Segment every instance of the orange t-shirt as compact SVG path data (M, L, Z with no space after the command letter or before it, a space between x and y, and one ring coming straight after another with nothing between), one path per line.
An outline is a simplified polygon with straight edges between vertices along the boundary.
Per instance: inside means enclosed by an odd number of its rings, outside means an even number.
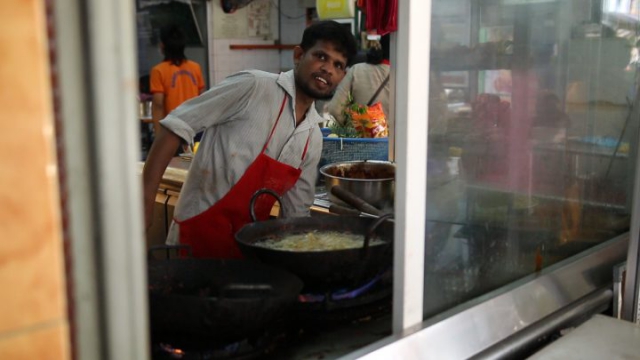
M169 114L174 109L187 100L198 96L204 87L204 83L200 66L195 62L188 60L184 60L180 66L176 66L169 61L164 61L152 68L150 75L150 91L153 93L164 93L165 97L164 102L165 114Z

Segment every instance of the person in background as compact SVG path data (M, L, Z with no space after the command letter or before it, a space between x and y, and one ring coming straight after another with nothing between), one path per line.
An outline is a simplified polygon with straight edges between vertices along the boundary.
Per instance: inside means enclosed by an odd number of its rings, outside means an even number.
M151 225L155 195L164 172L181 140L190 142L196 132L203 131L199 149L193 158L187 178L182 188L166 243L191 245L194 257L242 258L233 236L241 227L250 222L250 199L260 189L269 188L282 197L281 217L309 216L314 197L318 163L321 155L322 137L318 124L324 120L315 110L314 100L329 98L346 73L347 68L356 52L356 43L353 35L336 21L324 21L313 24L304 31L300 45L295 47L293 53L294 69L280 75L254 70L234 74L196 98L186 102L169 114L160 122L161 130L151 149L143 170L145 217L147 230ZM254 207L258 220L267 220L275 199L269 196L259 196Z
M184 53L186 42L186 36L183 30L176 25L169 25L162 28L160 32L160 47L165 59L159 64L153 67L150 74L150 90L153 95L152 100L152 117L156 137L160 130L159 121L185 101L198 96L204 89L204 82L200 66L195 62L187 59Z
M545 127L566 129L570 124L570 118L562 108L561 100L556 94L548 90L544 90L539 93L537 98L535 114L533 118L533 127Z
M355 103L366 105L370 103L381 102L384 113L387 118L389 117L389 107L390 87L388 79L390 73L389 50L389 35L385 35L381 39L379 43L374 42L367 52L367 58L366 63L357 64L350 68L347 74L336 90L335 94L331 100L327 105L327 110L339 123L344 124L344 116L343 112L348 99L350 92ZM379 88L382 89L376 95Z

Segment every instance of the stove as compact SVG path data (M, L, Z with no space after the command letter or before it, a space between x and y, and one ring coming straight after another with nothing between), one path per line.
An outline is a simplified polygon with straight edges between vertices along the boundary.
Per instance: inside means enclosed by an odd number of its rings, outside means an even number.
M159 340L152 340L151 352L153 360L171 360L175 359L192 360L227 359L240 360L261 359L267 357L272 353L287 340L287 333L281 326L276 326L257 337L252 339L244 339L240 341L222 345L209 345L212 343L201 340L179 339L165 341Z
M341 329L345 331L353 330L386 317L388 318L388 326L384 323L383 330L378 329L359 343L357 338L343 339L349 343L344 345L343 354L353 350L354 343L362 345L390 334L390 320L392 291L390 270L353 289L341 289L320 294L301 293L290 317L270 326L264 333L254 338L223 345L211 345L215 343L200 339L166 339L152 338L151 353L154 360L182 359L186 360L225 359L243 360L254 359L304 358L299 351L321 351L315 348L319 347L324 351L328 351L318 340ZM362 334L364 330L357 330L356 334ZM328 341L334 345L335 340Z
M391 309L392 290L391 281L391 272L389 271L377 276L373 279L354 289L343 289L323 294L308 294L303 292L300 296L296 307L297 317L304 327L335 324L349 322L365 321L370 318L390 313Z

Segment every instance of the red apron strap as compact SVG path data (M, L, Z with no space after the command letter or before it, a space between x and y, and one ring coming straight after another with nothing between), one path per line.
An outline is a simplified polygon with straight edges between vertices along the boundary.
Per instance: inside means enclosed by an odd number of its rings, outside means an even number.
M301 159L303 162L305 158L307 153L308 147L310 140L310 135L311 137L312 128L309 132L309 134L303 151Z
M275 130L280 119L286 103L287 97L287 95L285 94L281 105L277 119L271 131L269 136L264 145L262 151L264 153L268 145L269 144Z

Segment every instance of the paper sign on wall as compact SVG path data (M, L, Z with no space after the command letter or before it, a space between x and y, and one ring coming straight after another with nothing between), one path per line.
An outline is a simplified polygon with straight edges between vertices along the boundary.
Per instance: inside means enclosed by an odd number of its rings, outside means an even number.
M222 39L229 38L238 39L247 37L248 26L247 7L236 10L233 14L225 14L219 2L215 2L213 5L213 38Z
M250 37L256 37L269 38L271 34L270 9L270 3L265 1L256 1L248 5L248 12L247 16L248 20L248 31L247 35Z

